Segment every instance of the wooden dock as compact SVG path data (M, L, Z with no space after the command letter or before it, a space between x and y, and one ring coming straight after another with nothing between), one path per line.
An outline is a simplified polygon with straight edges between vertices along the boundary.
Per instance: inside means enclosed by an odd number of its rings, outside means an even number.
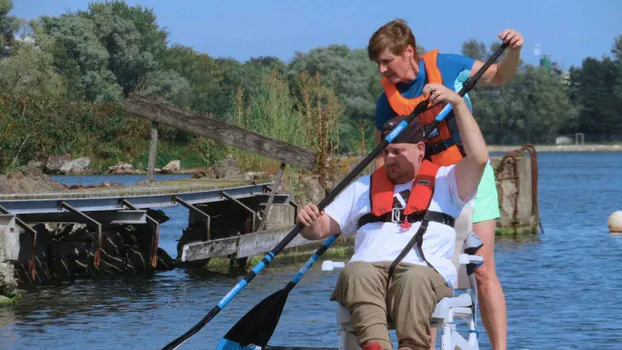
M47 259L52 266L49 247L56 238L42 236L41 224L83 225L96 241L87 254L92 256L92 261L81 263L95 270L99 269L110 249L105 246L117 232L134 232L139 245L134 249L145 258L150 257L151 265L144 267L148 270L156 268L158 261L159 224L168 219L165 215L158 215L158 209L177 206L188 208L188 226L180 235L177 262L184 266L205 264L213 257L221 257L239 261L257 254L263 254L271 250L292 228L297 207L288 194L278 194L273 191L274 182L232 181L197 179L183 179L112 188L97 188L45 193L0 195L0 246L5 260L16 264L16 269L22 268L32 282L46 273L43 260ZM287 246L292 247L312 243L299 236ZM261 224L265 229L258 230Z

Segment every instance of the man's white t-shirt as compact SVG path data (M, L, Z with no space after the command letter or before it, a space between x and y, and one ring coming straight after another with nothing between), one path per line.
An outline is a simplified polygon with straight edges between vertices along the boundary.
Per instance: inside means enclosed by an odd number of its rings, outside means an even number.
M366 224L357 231L357 221L364 215L371 212L369 191L370 187L371 176L363 176L352 183L329 205L325 208L325 212L338 223L344 236L355 235L355 243L354 254L350 261L385 262L392 262L400 253L409 242L420 227L420 222L413 223L409 229L402 229L399 223L387 222L377 222ZM454 228L444 224L430 221L427 230L424 234L422 248L426 259L444 278L450 285L455 286L457 279L457 272L452 260L454 254L456 233ZM460 199L457 189L455 174L455 165L440 167L437 173L434 188L434 193L429 210L446 213L456 219L467 202ZM421 258L415 246L404 258L401 262L423 265L427 265ZM412 188L413 180L408 183L396 185L394 189L394 197L403 202L399 193Z

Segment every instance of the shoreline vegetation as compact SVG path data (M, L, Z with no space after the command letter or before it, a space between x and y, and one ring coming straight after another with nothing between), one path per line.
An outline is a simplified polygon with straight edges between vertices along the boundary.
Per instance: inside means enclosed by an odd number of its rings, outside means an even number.
M75 169L66 173L59 172L58 169L50 170L46 169L44 164L35 162L25 166L17 167L13 169L9 169L5 172L0 171L0 175L7 175L16 171L22 171L32 166L40 169L45 175L62 176L90 176L119 175L147 175L147 169L140 167L144 164L140 163L135 167L131 164L126 164L128 171L111 171L110 169L116 167L88 167L84 169ZM618 144L593 144L571 145L533 145L538 153L572 153L595 152L622 152L622 143ZM163 170L159 168L154 169L156 174L191 175L198 177L208 176L219 178L218 170L221 165L218 163L211 166L185 168L183 167L175 167ZM270 167L261 172L257 172L250 168L255 168L254 164L239 164L240 169L244 169L251 175L246 175L247 180L252 180L254 175L258 175L263 177L275 175L276 171ZM523 145L488 145L488 153L507 153L518 149ZM331 158L350 159L360 159L361 155L356 155L346 156L337 156ZM178 164L185 164L190 162L190 160L182 158ZM95 162L95 164L101 164L101 162Z
M105 167L95 165L104 163L101 161L92 162L96 167L89 167L82 169L75 169L68 173L59 172L57 168L51 171L47 170L44 164L40 164L33 163L34 167L40 168L43 173L47 175L60 176L89 176L118 175L147 175L147 169L142 167L142 163L136 164L136 167L130 167L130 171L111 171L110 169L115 167ZM616 144L548 145L547 144L533 145L538 153L572 153L595 152L622 152L622 143ZM214 176L221 177L216 174L220 165L216 164L210 166L176 167L165 169L155 168L155 174L194 175L198 177L209 176ZM488 149L489 153L507 153L518 149L523 145L488 145ZM242 158L238 168L245 170L250 173L253 173L257 162L242 163L246 160ZM27 169L23 166L14 169L0 170L0 175L6 175L12 172ZM347 155L334 157L342 159L359 159L361 155ZM277 173L268 167L266 172L256 173L265 176L269 176ZM192 160L182 158L178 164L183 164L192 163ZM129 162L129 166L133 165Z
M364 47L353 48L337 43L297 53L287 62L272 56L254 57L244 62L224 57L216 57L170 41L170 34L158 24L157 15L152 8L131 5L121 0L94 1L83 9L72 9L59 16L42 16L27 22L11 14L13 3L7 0L0 18L0 175L34 164L50 175L50 167L68 175L87 169L118 174L142 173L148 164L151 121L130 114L124 107L126 97L134 95L148 97L192 114L208 117L316 152L318 167L311 172L295 171L299 174L326 176L326 160L343 155L367 155L375 146L374 119L377 99L383 92L376 63L370 60ZM469 94L478 123L489 145L511 145L534 144L539 152L580 151L618 151L617 147L607 145L622 142L622 35L615 35L611 47L603 47L603 57L585 57L580 66L560 67L548 58L537 65L521 63L514 80L500 88L477 86ZM167 173L185 173L213 167L231 153L243 172L258 171L274 174L279 170L279 163L170 127L159 125L155 167ZM465 38L460 54L484 61L499 45L498 39L488 43ZM571 143L580 136L585 143L605 146L549 146L560 142ZM490 146L493 151L515 150L515 146ZM421 53L435 48L416 47ZM180 160L179 168L170 162Z

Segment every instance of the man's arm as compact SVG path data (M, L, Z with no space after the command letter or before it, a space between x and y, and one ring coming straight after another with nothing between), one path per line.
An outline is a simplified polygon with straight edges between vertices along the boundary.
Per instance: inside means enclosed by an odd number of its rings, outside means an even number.
M509 29L498 35L501 40L509 43L509 49L507 54L499 64L492 64L482 76L480 80L484 85L493 86L501 86L510 82L514 77L517 71L520 60L520 53L524 40L520 33ZM476 60L471 70L470 76L472 76L485 64L482 61Z
M430 101L434 104L441 103L451 103L466 155L467 156L456 164L455 172L457 189L460 199L464 201L470 200L476 192L489 157L485 141L478 125L468 108L465 101L456 93L439 84L429 84L424 87L424 92L431 93Z

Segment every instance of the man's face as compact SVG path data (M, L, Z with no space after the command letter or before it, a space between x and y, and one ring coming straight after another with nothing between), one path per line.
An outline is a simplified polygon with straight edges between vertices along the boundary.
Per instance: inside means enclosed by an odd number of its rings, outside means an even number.
M401 55L396 55L391 52L389 48L385 49L375 62L378 64L378 69L381 74L388 79L391 83L395 84L399 82L408 82L415 78L418 72L418 67L413 58L414 53L411 46L408 46Z
M425 151L425 147L423 141L416 144L398 143L390 143L383 151L383 155L385 166L389 179L398 184L406 183L413 180L420 167Z

